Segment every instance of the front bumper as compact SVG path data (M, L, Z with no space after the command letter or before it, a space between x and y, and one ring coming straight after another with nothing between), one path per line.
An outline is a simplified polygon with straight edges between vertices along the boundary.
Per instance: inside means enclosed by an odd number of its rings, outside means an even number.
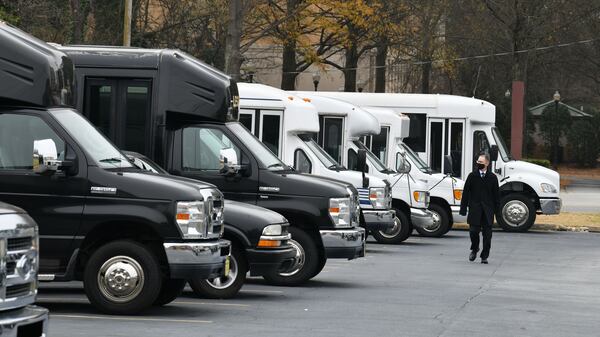
M454 223L466 223L467 221L467 215L463 216L459 214L460 210L460 206L450 206L452 214L453 222Z
M420 228L424 228L432 226L434 222L433 214L427 209L414 208L410 207L411 215L411 222L414 227Z
M395 219L396 215L394 210L383 210L361 209L365 220L365 226L367 230L377 231L378 230L386 230L393 227L395 223Z
M224 271L225 259L230 255L231 245L230 241L221 239L217 241L203 242L169 243L163 243L170 270L170 277L173 279L183 279L198 278L203 279L214 278L222 275Z
M277 249L262 249L258 248L254 249L246 249L246 256L249 264L249 268L251 276L261 276L266 274L271 271L277 271L288 270L293 265L296 254L296 250L291 246L288 245L283 248Z
M540 199L540 205L541 213L550 215L555 214L559 214L561 209L562 204L562 200L559 198L555 199Z
M322 240L326 253L326 258L344 258L349 260L364 256L365 252L365 243L366 237L364 228L354 228L356 229L334 230L320 230Z
M0 313L0 334L4 337L33 336L46 336L48 327L48 310L37 306L29 305L29 306Z

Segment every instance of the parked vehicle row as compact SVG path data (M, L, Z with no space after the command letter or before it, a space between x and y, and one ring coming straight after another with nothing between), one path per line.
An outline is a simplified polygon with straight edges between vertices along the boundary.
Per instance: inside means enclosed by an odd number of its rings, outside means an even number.
M299 286L319 274L329 259L356 259L364 256L366 236L370 234L381 243L402 243L415 229L423 236L444 236L461 217L457 214L467 159L478 150L490 150L495 161L496 148L476 129L474 138L479 141L471 154L463 143L474 127L438 118L430 120L432 169L409 146L414 122L396 108L359 104L361 94L340 95L334 93L288 92L258 84L238 83L219 71L178 50L85 46L50 45L4 23L0 25L0 200L24 209L0 206L0 285L19 300L10 305L8 297L0 298L0 324L20 310L24 326L34 326L46 332L47 310L27 307L35 298L37 281L82 281L89 301L101 311L112 314L135 314L151 306L166 305L178 297L188 282L198 296L229 299L237 294L248 275L260 276L273 285ZM529 193L521 174L503 178L505 198L503 212L516 230L525 228L535 208L549 214L550 203L558 213L560 200L549 187L557 186L552 173L545 172L552 182L541 182L540 187L552 196L536 199L542 193ZM498 175L527 166L508 163L495 165ZM436 165L442 157L450 163ZM4 234L3 219L9 220Z

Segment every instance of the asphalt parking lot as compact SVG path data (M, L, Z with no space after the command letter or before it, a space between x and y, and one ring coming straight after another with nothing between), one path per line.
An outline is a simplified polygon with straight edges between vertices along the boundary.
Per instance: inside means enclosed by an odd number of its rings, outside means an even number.
M42 284L37 302L51 310L50 336L59 336L364 336L598 336L598 318L600 308L600 233L536 232L521 234L495 231L489 265L468 262L468 232L455 231L441 239L412 237L404 244L396 246L369 244L366 258L353 261L330 260L322 273L304 287L289 288L268 286L260 279L249 280L237 298L230 300L210 300L195 298L190 291L168 306L151 310L140 316L109 316L98 313L88 302L79 283L59 284Z

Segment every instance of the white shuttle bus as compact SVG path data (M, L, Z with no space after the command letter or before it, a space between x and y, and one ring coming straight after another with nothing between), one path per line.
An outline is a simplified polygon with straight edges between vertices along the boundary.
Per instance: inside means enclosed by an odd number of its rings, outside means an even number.
M495 106L488 102L479 99L448 95L420 94L366 93L319 92L319 95L341 99L363 107L379 107L392 109L399 114L404 114L410 117L410 137L403 141L422 158L434 172L449 173L456 177L464 179L475 167L476 157L482 152L489 152L493 160L492 169L499 179L502 195L498 222L504 230L525 232L535 223L536 214L559 214L561 206L560 190L560 178L557 172L543 167L512 158L495 124Z
M398 226L398 220L391 206L391 189L388 182L373 176L364 176L358 172L348 170L340 165L315 143L311 135L319 132L318 112L312 104L298 97L279 89L260 84L238 83L240 102L239 121L257 137L275 154L284 162L300 172L317 175L346 182L356 187L359 193L359 202L364 220L365 229L371 232L384 231Z
M393 205L401 226L372 234L380 242L394 243L397 238L406 239L415 227L421 234L430 234L427 228L431 228L434 224L433 214L427 210L429 203L429 194L425 183L410 176L407 171L407 167L400 159L399 168L394 166L396 170L390 169L384 164L368 149L360 142L360 138L367 135L379 134L380 130L379 122L372 114L357 106L340 100L315 95L311 92L297 92L300 97L310 99L312 104L316 107L319 113L320 132L317 136L317 142L335 159L350 169L361 171L357 166L359 154L363 150L367 155L367 172L371 175L390 182L392 189Z
M392 109L367 107L365 109L378 119L381 128L380 134L363 137L361 141L384 163L389 167L395 167L400 158L404 158L409 163L410 173L415 179L425 182L431 195L429 209L434 214L434 225L424 229L431 236L439 236L448 232L452 227L454 223L466 222L466 217L459 214L461 200L464 185L464 181L449 174L436 173L409 147L402 140L409 136L410 120L408 116L395 113Z

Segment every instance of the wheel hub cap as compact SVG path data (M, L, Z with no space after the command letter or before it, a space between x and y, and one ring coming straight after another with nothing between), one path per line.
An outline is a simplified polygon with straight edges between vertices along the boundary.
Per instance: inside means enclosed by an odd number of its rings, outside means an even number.
M428 232L434 232L439 229L439 228L441 225L441 215L438 213L434 211L430 210L432 214L433 222L433 224L429 226L425 227L423 227L424 230Z
M523 202L519 200L510 201L504 205L502 212L504 220L510 225L516 227L520 226L525 223L529 216L529 210L527 206Z
M232 254L230 257L230 268L228 276L223 276L207 280L210 286L216 289L225 289L232 285L235 281L238 276L239 270L237 261Z
M302 246L295 240L292 239L288 241L291 246L295 249L296 253L292 265L287 272L280 272L280 275L285 277L292 276L298 273L303 267L305 263L305 252Z
M144 283L144 273L142 268L137 261L127 256L116 256L105 262L101 267L98 274L98 283L100 290L105 297L111 301L120 303L127 302L135 298L142 290Z
M401 230L402 225L399 219L396 217L394 220L394 226L385 230L381 230L379 231L380 235L388 239L393 238L398 235L398 234Z

